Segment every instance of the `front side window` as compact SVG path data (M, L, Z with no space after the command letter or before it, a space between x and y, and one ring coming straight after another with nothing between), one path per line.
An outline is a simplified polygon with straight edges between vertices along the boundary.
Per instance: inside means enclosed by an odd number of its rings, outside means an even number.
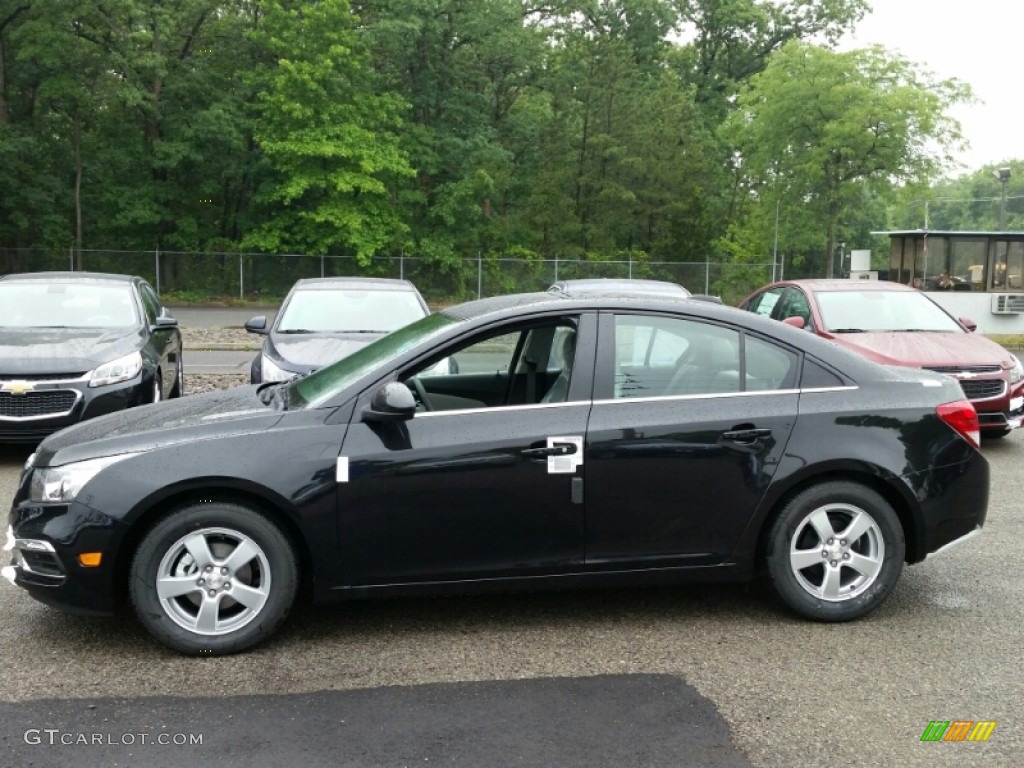
M575 322L561 320L515 328L506 327L475 338L459 346L439 350L440 360L432 356L399 377L413 391L423 411L465 410L473 408L514 406L565 402L568 398L575 358L577 330Z
M160 314L161 306L160 302L154 290L148 284L142 283L140 286L140 294L148 321L151 324L155 323L156 319Z
M784 320L790 317L799 317L803 319L805 323L805 327L812 327L812 319L808 300L806 295L800 289L790 287L786 290L781 303L779 312L776 317L780 320Z

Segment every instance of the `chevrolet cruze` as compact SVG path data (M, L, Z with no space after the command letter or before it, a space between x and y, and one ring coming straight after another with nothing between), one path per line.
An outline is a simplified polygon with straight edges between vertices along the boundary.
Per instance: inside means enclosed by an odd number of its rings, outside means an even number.
M110 614L128 599L144 627L159 641L186 654L223 654L243 650L269 637L283 622L301 589L319 601L413 592L676 580L744 581L765 576L787 608L816 621L847 621L876 609L891 592L903 569L977 533L986 518L990 468L978 449L978 419L955 380L929 372L880 366L811 334L728 307L693 300L543 293L485 299L431 314L311 374L282 383L245 386L95 419L46 438L26 464L10 514L7 577L37 599L68 610ZM439 360L456 360L457 372L436 373Z

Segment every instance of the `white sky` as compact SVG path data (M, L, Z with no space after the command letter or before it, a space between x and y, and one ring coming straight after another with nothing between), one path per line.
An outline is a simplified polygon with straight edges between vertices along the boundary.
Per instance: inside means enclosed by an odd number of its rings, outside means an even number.
M842 47L860 47L876 43L898 52L944 79L954 77L967 83L973 88L977 103L955 107L951 114L961 123L963 132L970 145L959 160L967 167L952 175L970 172L988 164L998 164L1010 159L1024 159L1024 90L1021 86L1024 58L1018 44L1024 29L1024 0L871 0L874 10L858 24L854 35L846 38Z

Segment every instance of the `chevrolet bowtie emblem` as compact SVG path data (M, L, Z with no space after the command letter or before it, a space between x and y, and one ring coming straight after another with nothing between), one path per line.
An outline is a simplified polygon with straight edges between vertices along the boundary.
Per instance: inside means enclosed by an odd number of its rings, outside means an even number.
M13 381L7 382L0 386L0 392L8 392L14 396L24 395L34 389L34 384L27 381L17 380Z
M972 379L976 376L973 372L967 371L961 371L956 374L956 378L961 379Z

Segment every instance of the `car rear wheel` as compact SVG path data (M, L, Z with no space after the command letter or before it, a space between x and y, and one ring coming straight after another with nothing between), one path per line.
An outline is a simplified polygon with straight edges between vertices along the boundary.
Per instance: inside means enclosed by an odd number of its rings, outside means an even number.
M295 552L283 532L263 514L234 503L196 504L176 511L161 520L143 537L131 565L130 595L141 624L160 642L180 652L192 655L216 655L240 652L266 639L282 624L294 602L300 577Z
M822 621L848 621L869 613L885 600L895 585L902 570L905 553L905 536L896 513L879 494L867 487L852 482L832 481L809 487L788 502L770 528L766 553L768 572L776 593L792 609L809 618Z

